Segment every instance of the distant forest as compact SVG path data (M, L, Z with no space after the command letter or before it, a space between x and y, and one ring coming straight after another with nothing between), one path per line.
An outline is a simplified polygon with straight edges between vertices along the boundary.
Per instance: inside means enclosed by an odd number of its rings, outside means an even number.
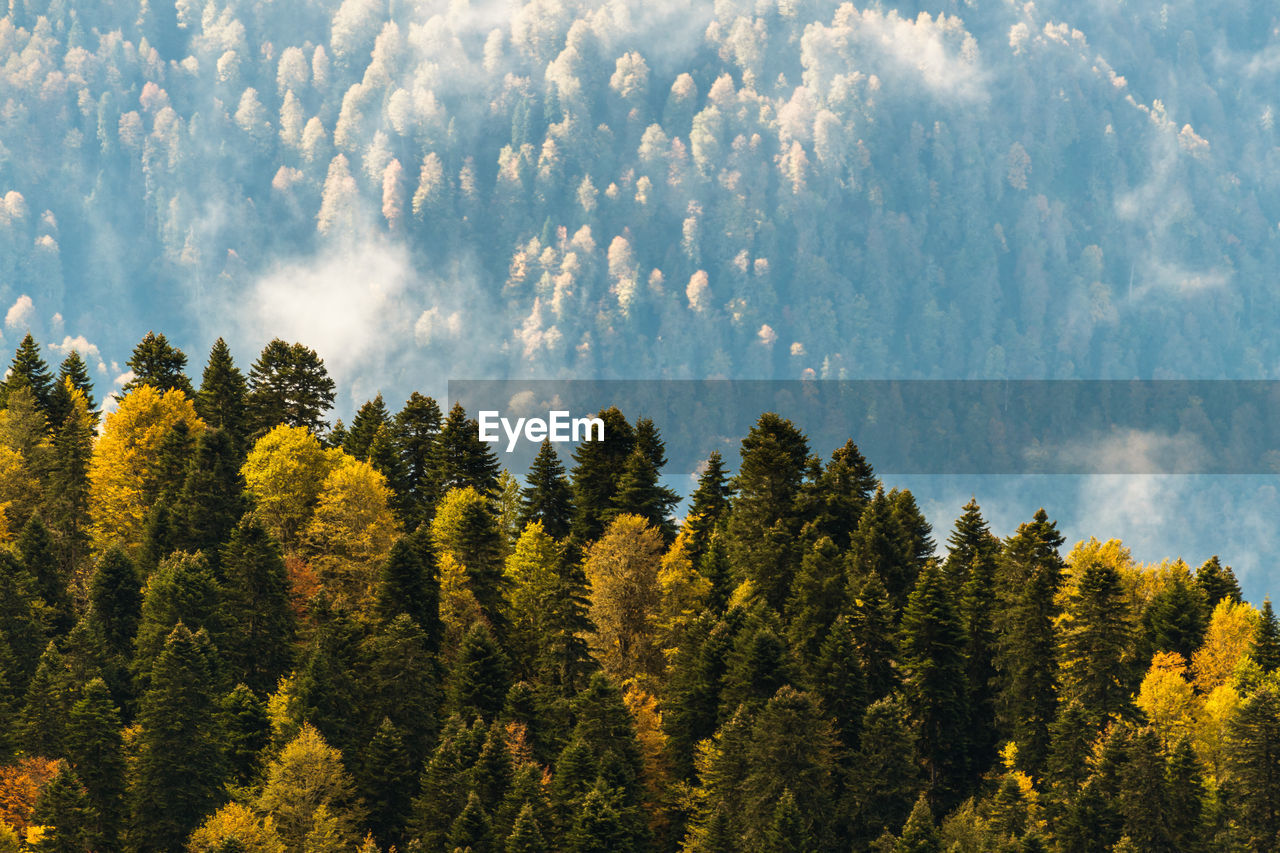
M262 288L282 266L307 279L330 311L345 306L377 388L390 386L375 360L388 360L396 387L418 387L409 370L427 361L494 375L681 377L1060 378L1275 377L1280 354L1272 329L1280 315L1273 272L1280 264L1273 6L1259 2L1002 3L944 2L860 6L803 0L685 4L551 0L414 3L397 0L11 1L0 23L0 298L30 297L39 340L84 337L106 353L125 353L145 327L165 327L177 341L240 340L215 319L225 310L256 333L252 310L289 323L308 312ZM361 272L378 286L353 292Z
M884 486L852 440L822 460L783 414L765 413L742 441L735 475L717 454L707 460L682 520L672 516L679 498L660 482L666 448L653 422L605 409L606 439L579 444L566 461L547 442L522 481L501 467L465 411L416 394L394 413L379 395L347 425L325 423L335 387L316 351L276 339L244 373L219 340L196 388L180 350L151 333L133 350L132 379L101 422L83 360L74 352L54 372L30 336L18 348L0 392L0 851L533 853L927 851L1272 851L1280 841L1280 631L1269 601L1255 609L1217 556L1193 570L1180 561L1140 566L1119 542L1082 541L1069 550L1044 509L1002 541L971 500L941 544L909 492Z

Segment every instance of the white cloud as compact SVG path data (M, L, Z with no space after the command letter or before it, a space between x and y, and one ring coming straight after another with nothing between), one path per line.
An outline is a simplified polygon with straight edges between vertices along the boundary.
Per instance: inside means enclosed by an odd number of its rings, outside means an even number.
M133 370L128 370L115 377L113 384L118 387L122 387L135 379L136 375Z
M1207 458L1203 446L1194 435L1175 434L1171 435L1148 430L1132 429L1115 429L1104 435L1087 435L1052 451L1053 461L1049 462L1049 469L1072 469L1098 475L1190 474L1202 469L1201 462Z
M18 328L28 325L34 313L34 307L32 299L28 295L22 294L9 309L5 316L5 325L9 328Z
M98 373L107 374L107 367L102 358L98 346L89 341L82 335L73 337L65 335L61 343L49 343L49 349L64 358L74 351L78 352L85 361L94 366Z
M442 339L454 339L461 333L462 325L461 315L459 311L455 311L445 314L439 306L434 306L421 313L414 326L414 335L418 345L427 346Z

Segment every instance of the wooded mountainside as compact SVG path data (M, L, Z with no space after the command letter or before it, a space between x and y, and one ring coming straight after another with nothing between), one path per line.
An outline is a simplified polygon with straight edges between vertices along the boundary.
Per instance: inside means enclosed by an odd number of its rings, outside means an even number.
M73 353L54 374L29 336L18 349L0 393L0 504L5 522L0 567L0 851L400 851L496 853L619 851L1270 851L1280 832L1280 627L1270 605L1243 603L1233 571L1214 556L1193 571L1182 561L1137 565L1118 541L1066 544L1043 509L1002 541L970 501L941 543L909 492L885 487L851 441L823 460L783 414L765 413L743 440L735 476L717 454L708 460L683 520L672 517L679 499L659 481L666 449L654 423L606 409L606 440L581 444L566 461L547 443L522 481L501 468L465 412L415 394L395 413L376 397L346 426L324 422L335 390L320 357L305 345L272 341L245 375L219 340L196 388L181 352L153 333L133 350L133 380L100 426L83 361Z

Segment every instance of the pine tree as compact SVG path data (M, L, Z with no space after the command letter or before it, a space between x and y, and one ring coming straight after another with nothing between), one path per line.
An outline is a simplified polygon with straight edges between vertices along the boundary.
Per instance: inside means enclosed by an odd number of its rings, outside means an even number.
M966 765L966 749L969 727L964 650L966 639L960 614L956 606L954 589L936 562L930 562L920 575L902 618L899 661L903 671L904 694L910 712L919 725L919 750L924 761L931 801L945 812L956 802L955 796L961 792Z
M499 712L511 684L509 660L495 641L488 627L481 623L471 625L464 636L450 678L450 703L453 710L468 719L476 715L490 722Z
M796 807L795 799L789 790L784 790L772 813L772 819L765 836L767 849L781 853L814 853L817 848L804 818Z
M685 524L685 528L689 533L688 547L691 560L695 566L699 565L709 545L712 531L722 524L728 515L732 493L727 472L719 451L712 451L699 475L697 487L691 496Z
M62 577L75 577L89 554L89 526L90 462L93 452L95 417L84 394L77 392L69 395L66 416L55 426L44 512L51 531L55 537L55 549Z
M196 441L193 454L188 464L180 494L174 504L174 523L179 528L182 545L191 550L203 551L215 567L219 564L221 547L227 542L232 530L245 511L244 479L240 471L240 458L231 435L219 428L204 430Z
M506 840L505 853L550 853L550 849L540 826L534 815L532 804L525 803L522 807L516 819L511 833Z
M477 421L468 418L461 404L455 403L443 425L436 440L436 450L434 462L438 474L440 486L444 491L457 488L473 488L482 495L491 496L496 493L500 465L491 447L480 440Z
M1127 759L1120 775L1120 804L1124 819L1124 833L1138 850L1174 850L1169 824L1169 810L1166 765L1159 737L1151 727L1136 731L1130 740Z
M817 484L822 499L817 521L819 531L832 539L841 550L849 548L862 515L879 485L873 470L856 445L851 440L834 452L830 461L822 472Z
M607 523L606 516L615 496L626 461L635 445L635 431L616 407L600 410L597 416L604 421L604 439L599 441L593 437L579 444L573 453L574 465L571 473L574 513L572 532L575 540L581 546L600 537Z
M638 443L624 464L610 508L606 514L607 521L624 514L638 515L662 532L665 541L671 542L675 535L675 526L670 512L680 498L671 490L660 485L659 471Z
M1058 613L1056 598L1061 577L1062 563L1057 550L1064 540L1042 508L1008 540L1002 558L998 588L998 632L996 662L999 689L997 713L1004 734L1018 744L1019 763L1030 772L1038 774L1048 753L1049 743L1048 731L1057 703L1057 690L1054 662L1056 639L1054 623Z
M72 707L67 724L66 751L68 759L77 772L86 789L88 800L96 812L97 822L91 834L97 849L116 849L124 818L125 762L120 716L103 679L94 679L85 685L80 697Z
M0 408L7 407L10 394L20 388L25 388L30 392L37 408L48 417L50 413L50 406L53 389L53 380L48 367L40 354L40 349L29 330L19 345L4 380L0 384Z
M1254 639L1251 655L1264 672L1274 672L1280 665L1280 623L1275 614L1268 596L1264 601Z
M161 392L179 390L194 400L195 393L185 373L187 358L181 350L170 345L165 335L149 332L134 349L127 363L134 375L122 388L127 393L142 385L150 385Z
M996 757L995 696L993 685L996 675L994 659L996 641L993 614L1000 542L990 531L975 499L971 499L965 506L948 541L948 554L945 565L947 576L959 587L960 595L958 604L965 636L964 654L970 724L969 735L969 769L971 778L976 778L990 766Z
M402 847L404 842L404 828L408 819L415 790L411 761L400 732L385 716L362 755L362 765L358 780L362 795L370 810L368 826L380 845Z
M324 430L324 415L333 406L335 386L318 354L301 343L289 344L278 338L269 343L252 366L248 378L249 394L246 400L246 418L249 438L256 439L278 424L307 428L319 436Z
M846 609L847 580L843 558L834 542L825 536L814 543L801 560L800 567L793 583L784 613L787 624L787 632L793 647L803 660L812 660L836 616Z
M27 688L25 700L18 727L19 740L28 754L51 758L61 758L65 752L67 719L75 698L75 689L68 666L56 643L51 640L40 657L34 674Z
M613 851L637 849L636 840L626 825L618 793L605 784L604 780L598 780L595 786L584 797L575 821L566 839L565 853L613 853Z
M10 674L10 688L20 694L24 691L36 668L37 661L48 640L45 626L41 618L41 608L35 582L19 561L7 550L0 550L0 637L11 656L14 665Z
M1136 674L1129 662L1133 630L1121 578L1114 566L1100 561L1090 561L1080 572L1077 583L1068 593L1061 624L1058 659L1061 671L1063 696L1077 699L1099 722L1107 717L1125 713L1130 707L1130 697L1137 687Z
M142 698L136 746L137 756L131 788L133 822L129 833L136 849L149 853L166 853L180 848L193 829L220 802L225 768L216 695L212 646L203 630L194 635L180 623L168 636L154 666L149 690Z
M848 756L857 745L860 726L868 703L865 677L859 663L855 640L847 617L842 615L835 620L824 638L813 665L812 684L827 714L835 722L835 732L843 748L842 755Z
M1189 660L1203 642L1211 613L1205 589L1186 573L1175 570L1164 587L1157 592L1143 613L1142 620L1145 637L1153 652L1176 651Z
M1205 787L1202 769L1189 739L1182 737L1174 747L1168 761L1168 817L1170 838L1174 849L1194 853L1206 849L1205 802Z
M727 718L742 702L757 706L772 698L780 688L795 681L795 667L788 649L771 625L761 622L747 624L737 635L734 649L728 657L728 668L721 697L721 718Z
M165 435L158 448L154 476L146 485L146 500L152 502L163 500L170 504L175 502L181 491L195 448L195 442L185 421L178 421Z
M867 841L876 838L888 828L903 825L923 787L917 760L916 739L908 723L906 710L900 699L895 697L878 700L868 708L862 722L860 744L851 764L850 791L855 808L853 815L856 836Z
M295 619L290 599L290 585L283 558L277 545L264 528L252 515L246 515L233 529L222 555L222 573L224 581L224 611L227 623L235 627L228 639L225 654L231 676L246 683L253 690L263 694L273 689L292 661L292 643L295 632Z
M1268 681L1263 683L1250 695L1245 698L1228 727L1228 761L1240 788L1239 803L1241 824L1250 836L1255 850L1267 849L1273 844L1280 830L1280 689Z
M226 432L239 453L244 453L246 437L246 406L248 387L243 374L235 364L229 347L222 338L218 338L211 349L206 367L203 372L200 388L194 400L197 413L208 426Z
M85 401L86 408L92 415L93 425L97 424L96 403L93 396L93 385L86 365L78 351L73 349L60 365L58 376L51 389L49 423L55 430L60 427L71 413L73 396L78 391Z
M374 434L368 453L369 463L378 473L382 474L392 492L389 504L403 524L416 524L417 515L406 466L395 426L388 424L379 427Z
M100 558L91 579L89 595L92 615L101 627L111 653L121 659L130 658L141 614L142 598L141 582L135 567L123 550L112 547Z
M465 806L468 792L463 775L475 756L468 756L469 731L455 714L446 721L439 742L424 767L420 780L419 795L414 801L409 826L410 834L420 841L424 850L450 849L445 844L452 822Z
M1211 612L1221 600L1228 599L1234 602L1241 602L1241 590L1231 567L1222 565L1217 555L1213 555L1197 569L1195 577L1197 585L1204 591L1207 601L1207 608Z
M424 631L438 632L439 616L439 575L434 548L424 535L421 542L411 541L411 537L403 537L395 543L380 573L376 591L376 604L379 617L388 621L402 613L407 615ZM431 562L424 566L424 558Z
M395 417L395 430L402 455L402 461L409 507L405 521L407 528L429 520L435 505L443 494L436 449L442 418L439 406L433 398L413 392L403 408Z
M481 802L493 804L503 802L510 791L514 781L514 770L506 740L506 730L501 721L496 719L489 725L478 758L468 774L469 787L480 797ZM495 824L495 830L504 834L509 828Z
M204 629L215 645L227 646L228 627L223 606L223 592L203 556L179 552L162 562L148 580L142 605L135 644L136 651L133 662L135 678L140 691L145 690L149 682L151 667L164 649L168 637L176 625L181 623L198 630Z
M327 743L345 754L355 755L363 745L360 701L362 693L355 674L364 669L364 663L358 625L343 613L327 611L327 604L320 602L320 607L313 606L313 616L317 623L296 674L294 688L301 719L314 727Z
M897 687L898 676L892 664L895 647L895 612L880 576L873 572L864 576L851 575L849 596L850 606L848 616L858 652L858 659L866 678L868 697L872 702L887 695Z
M922 794L913 808L903 829L902 834L895 847L894 853L942 853L941 843L927 798Z
M373 400L365 402L358 410L349 427L342 446L343 450L357 459L366 460L372 446L374 437L378 430L391 424L391 419L380 392Z
M41 790L31 816L32 822L45 828L33 849L39 853L82 853L93 848L93 831L99 819L76 772L64 763L56 774Z
M388 719L400 733L412 768L420 767L436 737L437 720L441 704L441 676L438 662L424 632L408 615L402 614L378 627L366 644L368 666L364 681L366 709L371 719Z
M71 629L74 619L73 608L68 588L70 577L64 574L54 551L54 542L47 528L37 514L29 520L22 530L16 542L17 552L28 574L34 579L37 591L47 608L47 617L50 629L57 636L65 635Z
M240 682L221 701L220 709L223 729L226 737L226 758L229 774L233 784L240 786L248 785L257 780L261 754L270 741L270 722L265 705L246 684Z
M491 830L488 816L478 796L471 792L463 809L449 830L446 850L469 850L473 853L495 853Z
M572 492L563 467L549 440L544 440L530 468L526 487L522 490L519 523L522 529L532 522L537 521L541 522L546 533L559 540L569 535L571 528L574 511Z
M446 546L466 570L467 583L485 617L497 631L504 631L506 622L504 594L507 580L503 572L503 543L490 502L481 498L476 491L470 488L449 493L434 522L437 529L436 539ZM447 535L441 535L445 527L449 528Z

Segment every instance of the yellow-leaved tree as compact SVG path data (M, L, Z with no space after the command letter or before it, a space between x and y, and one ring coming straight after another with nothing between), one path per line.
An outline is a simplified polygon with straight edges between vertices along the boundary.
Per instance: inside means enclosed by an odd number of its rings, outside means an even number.
M1214 610L1202 645L1193 655L1192 664L1195 686L1202 694L1209 694L1216 688L1228 682L1242 659L1251 651L1260 615L1252 606L1245 602L1237 602L1228 598L1220 601Z
M688 552L689 534L687 529L681 532L662 559L658 579L661 592L661 602L658 620L662 648L668 659L674 656L684 641L689 629L700 615L706 610L712 590L712 584L694 568Z
M1175 652L1159 652L1154 656L1150 667L1141 684L1135 703L1144 713L1167 747L1171 748L1182 738L1193 734L1202 708L1203 700L1197 696L1187 678L1187 665L1183 656Z
M664 548L661 533L641 516L625 513L613 519L600 539L588 547L583 566L590 586L590 615L596 629L591 644L605 671L623 684L637 678L642 684L660 678L664 668L664 659L657 636L657 623L661 601L659 574Z
M248 455L242 469L247 491L255 501L255 513L269 531L288 552L297 549L301 535L311 517L324 482L341 458L341 451L324 449L316 438L306 427L293 427L281 424L258 440Z
M383 476L368 463L340 453L337 463L322 483L314 510L304 536L305 550L324 590L337 605L353 609L361 608L370 602L378 571L402 531L389 506L392 494Z
M266 782L255 804L258 813L271 816L278 834L288 850L305 850L309 839L329 838L342 846L338 849L352 850L359 842L357 831L364 817L354 783L343 764L341 752L326 743L317 730L305 723L298 735L285 746L266 771Z
M232 801L207 818L192 835L188 844L188 853L217 853L224 850L233 849L251 853L285 853L285 846L276 831L272 817L259 818L250 808Z
M189 398L182 391L172 390L162 393L150 385L140 385L120 399L117 409L106 416L102 434L96 444L90 466L90 495L91 533L95 548L102 550L117 545L130 550L141 542L147 513L154 498L160 471L161 445L172 430L180 424L185 425L191 439L195 440L205 427Z

